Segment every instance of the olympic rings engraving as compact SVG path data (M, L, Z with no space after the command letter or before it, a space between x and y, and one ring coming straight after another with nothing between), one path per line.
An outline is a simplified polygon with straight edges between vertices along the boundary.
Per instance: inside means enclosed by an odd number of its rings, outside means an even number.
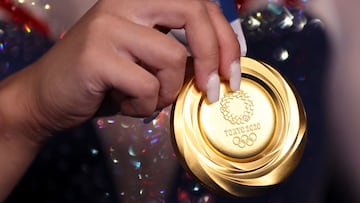
M256 140L257 140L257 135L253 132L248 135L246 134L240 135L242 136L237 136L233 137L233 144L239 147L240 148L250 147L254 145Z

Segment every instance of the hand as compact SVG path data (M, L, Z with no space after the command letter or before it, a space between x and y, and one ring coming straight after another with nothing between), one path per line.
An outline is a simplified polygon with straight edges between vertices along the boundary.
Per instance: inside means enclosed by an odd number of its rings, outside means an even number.
M0 167L0 189L0 202L6 197L33 159L42 141L46 140L46 135L78 125L90 118L96 113L106 98L111 98L123 114L135 116L147 116L157 109L165 107L173 102L183 82L187 59L187 51L179 42L154 28L184 28L193 55L196 84L200 90L206 92L210 101L217 101L219 93L219 74L225 79L230 80L230 85L234 91L239 88L240 78L239 60L240 50L235 34L216 5L210 2L202 0L102 0L97 2L62 39L38 61L19 72L0 82L0 161L4 167Z
M239 65L240 49L234 32L226 21L217 5L209 1L195 0L136 0L102 0L97 3L55 46L38 61L8 80L8 84L23 84L18 93L24 97L21 107L26 106L26 110L32 118L32 125L50 132L66 129L77 125L92 117L99 108L106 97L114 100L123 114L134 116L144 116L149 115L157 109L165 107L174 101L182 85L186 66L187 54L186 49L174 39L158 31L155 27L170 28L184 28L194 59L195 79L199 90L206 92L210 101L218 100L219 82L219 73L224 78L230 80L231 86L235 90L239 88L240 76ZM17 109L23 113L25 109Z

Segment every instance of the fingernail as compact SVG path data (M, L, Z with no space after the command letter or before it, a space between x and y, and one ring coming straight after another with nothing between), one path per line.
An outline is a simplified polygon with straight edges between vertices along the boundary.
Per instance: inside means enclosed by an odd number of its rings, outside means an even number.
M240 61L239 60L235 60L230 66L230 87L232 91L236 91L240 89L241 73Z
M207 85L207 97L209 102L212 103L213 103L219 100L220 84L220 78L217 72L214 72L210 74Z

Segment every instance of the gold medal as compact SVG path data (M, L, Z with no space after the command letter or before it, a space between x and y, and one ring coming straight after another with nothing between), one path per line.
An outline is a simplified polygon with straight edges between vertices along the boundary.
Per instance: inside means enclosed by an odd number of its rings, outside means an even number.
M306 123L306 116L302 102L292 86L284 79L278 71L266 64L243 56L241 60L242 77L240 91L232 92L227 82L221 82L219 101L211 104L207 101L206 96L196 88L193 80L187 81L173 106L171 121L173 144L178 157L183 165L199 180L211 190L238 196L247 196L255 194L262 189L279 183L287 177L296 167L301 157L305 143Z

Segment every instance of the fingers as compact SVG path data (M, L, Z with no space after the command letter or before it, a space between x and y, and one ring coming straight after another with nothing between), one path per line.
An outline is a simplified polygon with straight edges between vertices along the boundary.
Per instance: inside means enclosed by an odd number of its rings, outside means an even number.
M220 78L219 73L226 79L230 81L230 86L232 90L239 90L241 74L239 61L240 55L240 47L236 36L230 25L224 17L219 7L214 3L208 1L192 0L184 1L179 4L179 1L152 1L151 13L144 15L155 20L151 22L143 21L139 21L140 24L147 25L160 25L172 28L185 28L186 38L192 54L194 58L195 72L195 77L196 83L200 90L206 92L210 102L214 102L218 100ZM176 16L175 19L172 15Z
M141 60L142 64L146 64L143 67L153 74L158 80L160 84L160 88L158 91L159 96L157 108L162 108L172 103L175 99L184 81L185 69L187 54L185 47L180 44L174 39L156 30L148 28L127 22L123 22L126 24L127 30L119 30L119 33L114 34L123 39L127 36L131 35L132 37L122 41L120 50L127 50L135 57Z
M209 17L205 3L202 1L194 0L196 1L188 1L184 2L176 1L157 1L158 5L154 4L152 9L156 15L156 20L154 23L173 28L185 28L186 32L186 36L188 41L194 58L195 70L195 76L198 87L204 92L208 92L209 84L209 78L211 74L217 74L219 65L219 46L214 28ZM167 4L166 8L167 12L163 11L162 4ZM172 17L173 14L176 18Z
M197 85L199 89L207 93L208 100L211 102L217 101L219 96L219 91L220 79L218 73L220 55L219 50L219 45L215 30L211 22L210 18L204 5L200 5L198 10L191 11L187 20L194 19L200 19L196 21L189 21L184 28L185 28L186 32L186 37L188 41L194 60L195 76L195 80Z
M241 74L239 65L240 49L236 36L230 25L223 16L220 9L213 3L207 1L195 0L172 1L166 0L140 1L141 8L138 1L123 0L119 1L108 0L99 2L105 12L115 16L122 20L122 24L113 24L108 26L116 25L120 28L112 33L112 37L115 41L117 51L122 53L127 59L134 62L140 61L146 66L133 65L132 69L141 68L146 68L147 73L151 73L154 78L146 76L151 86L147 89L153 91L150 95L143 96L131 92L139 89L121 89L126 84L115 81L117 79L112 77L112 83L121 90L130 95L129 99L123 103L123 108L133 109L131 113L139 114L143 111L147 112L149 109L160 108L171 103L176 97L177 93L181 87L183 79L187 54L186 49L177 42L152 28L159 26L169 28L184 28L194 60L196 84L201 91L206 92L210 102L215 102L219 99L220 79L219 73L226 79L230 81L230 85L233 90L239 89L240 79ZM136 107L150 98L157 101L157 105L152 101L140 111L136 112ZM129 84L139 86L139 76L137 80L133 79ZM128 80L134 76L122 78ZM157 98L152 94L158 93ZM158 82L156 87L154 79ZM128 74L136 74L131 72Z
M155 76L136 64L128 60L121 59L117 54L105 58L102 71L100 72L101 80L105 82L107 87L113 87L112 96L120 105L120 110L124 115L141 116L151 115L156 109L158 98L158 94L160 86L159 82Z
M215 29L214 29L216 34L219 45L220 61L219 71L225 79L229 80L230 84L230 88L234 91L238 90L240 87L240 80L241 76L240 65L240 48L238 40L236 35L234 31L223 15L218 5L208 2L206 4L209 15L213 25Z
M106 63L100 74L104 75L101 80L106 82L105 86L118 90L113 92L113 96L120 95L118 101L122 102L121 107L121 112L129 115L144 116L153 113L156 109L160 109L166 107L174 101L184 81L185 69L187 54L185 47L172 38L154 29L135 24L123 19L114 18L112 15L107 18L102 20L97 19L98 23L106 27L106 22L110 21L119 25L119 28L113 28L108 32L107 36L111 41L112 47L103 49L115 50L111 58L105 59ZM125 99L120 94L126 94Z
M137 11L139 12L126 12L126 16L115 10L111 11L135 23L145 26L153 27L157 25L170 28L185 28L188 41L194 58L196 84L200 90L207 93L212 102L218 100L219 84L219 77L218 73L220 56L218 39L207 10L206 2L198 0L171 1L165 0L156 0L149 2L143 2L142 8ZM134 1L133 1L127 1L127 6L139 3Z

